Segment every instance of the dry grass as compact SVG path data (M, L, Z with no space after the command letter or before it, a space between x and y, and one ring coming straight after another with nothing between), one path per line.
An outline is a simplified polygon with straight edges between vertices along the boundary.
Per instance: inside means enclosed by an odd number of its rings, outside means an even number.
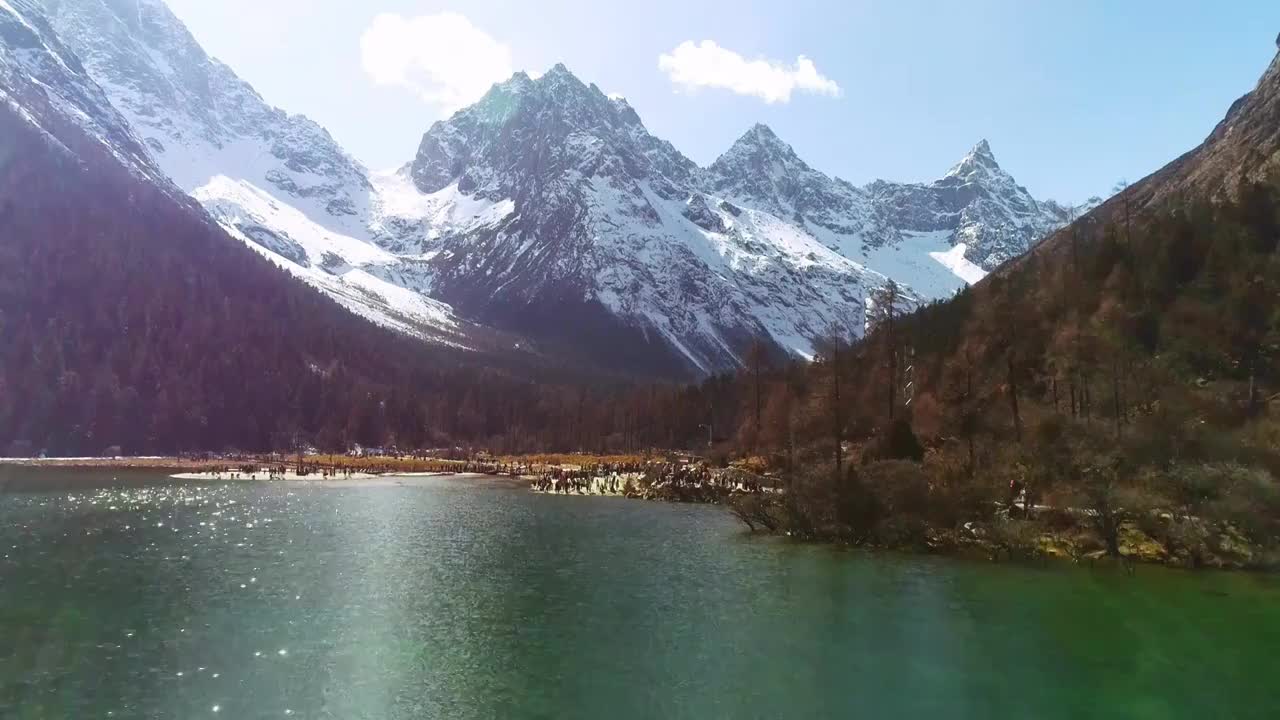
M537 467L573 467L590 468L602 465L638 465L654 460L660 460L666 456L660 454L648 456L635 454L601 455L572 453L562 454L505 455L493 458L495 462L508 465L531 465Z

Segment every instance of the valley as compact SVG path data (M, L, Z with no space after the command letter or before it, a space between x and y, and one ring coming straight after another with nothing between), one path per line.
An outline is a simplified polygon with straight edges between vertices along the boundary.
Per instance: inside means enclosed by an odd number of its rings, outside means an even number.
M268 451L450 448L451 455L697 451L709 466L749 463L786 492L728 497L751 526L822 541L918 548L972 522L995 523L1015 552L1043 555L1042 537L1078 530L1118 556L1120 528L1156 516L1163 523L1143 528L1178 564L1202 565L1232 544L1250 544L1249 567L1275 564L1276 438L1278 77L1276 60L1199 147L1110 198L1072 206L1036 199L1003 170L984 139L936 182L851 184L814 169L766 125L757 123L705 168L648 131L634 108L558 64L537 77L518 71L425 132L413 157L397 169L375 173L353 158L318 123L277 109L201 46L159 0L6 0L1 8L0 219L7 267L24 268L0 285L0 450L15 457ZM1037 504L1093 513L1033 518Z
M765 125L756 125L708 168L699 168L669 143L651 135L626 100L612 100L559 64L535 80L523 72L495 86L477 103L430 127L415 156L398 169L374 173L345 152L319 124L273 107L225 65L209 57L162 2L145 2L132 9L106 2L46 2L50 23L168 178L199 201L227 232L344 307L385 327L440 345L493 350L492 333L586 364L650 376L694 378L740 366L754 338L794 357L813 357L813 342L834 324L859 329L867 296L891 278L919 303L948 297L1087 209L1037 201L999 166L985 140L936 183L917 185L878 181L862 189L811 168ZM580 340L562 325L595 328L595 334L638 347L632 358L600 353L597 342Z
M1280 628L1280 58L1257 30L1280 16L1260 0L1221 5L856 3L380 2L199 0L0 0L0 717L718 718L1277 718L1280 709L1273 668Z

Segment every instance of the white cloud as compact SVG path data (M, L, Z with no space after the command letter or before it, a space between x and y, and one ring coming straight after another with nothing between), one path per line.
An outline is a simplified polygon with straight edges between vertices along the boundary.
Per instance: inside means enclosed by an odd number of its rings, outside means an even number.
M408 88L421 96L425 102L439 106L443 112L451 112L476 101L495 83L506 79L514 73L510 49L457 13L444 12L410 18L388 13L378 15L361 38L362 64L365 71L376 84Z
M803 55L798 57L793 67L777 61L762 59L750 60L709 40L698 43L685 41L669 53L659 56L658 65L678 88L691 92L704 87L727 89L737 94L755 96L770 104L790 102L792 92L804 92L835 97L841 92L837 83L821 74L811 60Z

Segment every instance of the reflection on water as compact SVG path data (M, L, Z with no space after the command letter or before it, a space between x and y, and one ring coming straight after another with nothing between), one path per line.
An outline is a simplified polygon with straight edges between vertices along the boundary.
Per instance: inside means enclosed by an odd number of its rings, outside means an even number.
M1269 578L1240 575L1195 575L1142 568L1137 578L1078 570L976 565L929 558L869 555L748 538L717 509L540 495L446 479L336 487L313 483L169 484L156 477L79 473L15 483L0 498L0 717L641 718L836 717L1059 718L1102 717L1280 717L1274 648L1280 647L1280 592Z

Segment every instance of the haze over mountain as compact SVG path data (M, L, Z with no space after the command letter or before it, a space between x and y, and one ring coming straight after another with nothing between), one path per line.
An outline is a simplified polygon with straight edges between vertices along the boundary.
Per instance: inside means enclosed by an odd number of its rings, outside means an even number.
M208 56L161 0L41 0L53 29L96 84L162 173L197 200L232 234L295 275L372 321L438 343L474 348L485 326L526 338L536 348L610 367L667 375L699 374L736 365L753 339L762 338L790 353L812 355L813 341L837 327L856 332L864 325L864 297L892 279L915 301L946 297L1027 248L1071 217L1072 210L1034 199L1000 168L985 140L935 184L877 182L861 189L812 169L766 126L754 126L708 169L699 167L646 130L636 111L558 66L536 80L522 73L494 87L480 102L430 127L414 159L396 172L372 173L343 150L321 126L273 107L224 65Z

